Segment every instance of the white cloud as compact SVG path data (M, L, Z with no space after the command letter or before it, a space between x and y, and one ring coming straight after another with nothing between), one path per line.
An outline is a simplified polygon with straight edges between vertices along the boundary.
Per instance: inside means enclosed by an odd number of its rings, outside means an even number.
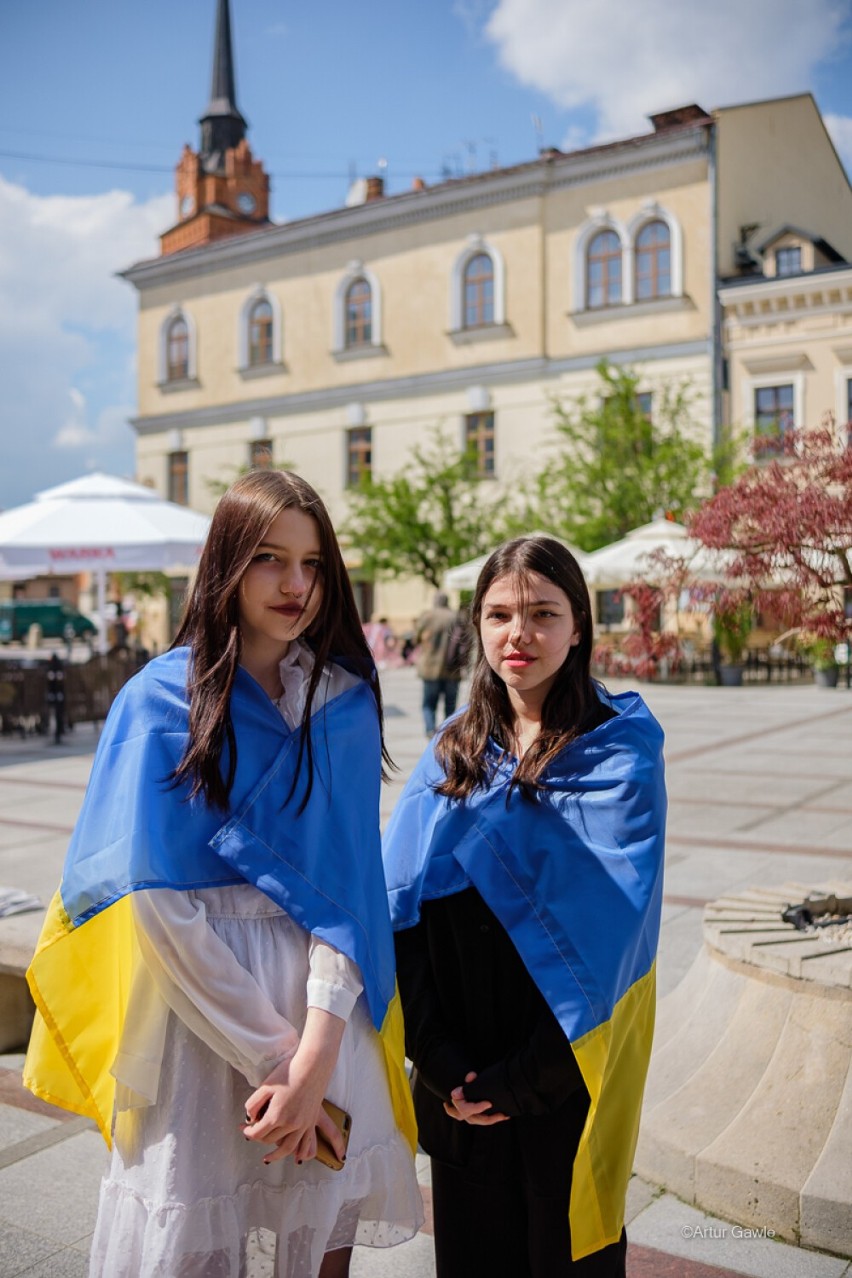
M133 435L127 424L135 397L133 370L136 305L135 290L115 276L118 270L158 252L157 236L174 218L173 196L160 196L139 205L127 191L113 191L94 196L38 196L0 177L0 434L4 464L0 470L0 508L26 501L39 489L75 476L91 465L128 474L133 470Z
M825 124L839 155L845 166L848 173L852 174L852 117L828 114L823 117Z
M712 5L705 0L642 0L641 4L620 0L500 0L486 24L486 35L496 45L501 62L519 81L548 95L559 106L566 109L592 108L597 118L596 141L646 131L648 114L695 101L708 110L726 104L758 100L806 90L815 66L835 53L849 15L848 0L811 0L804 8L799 0L718 0Z

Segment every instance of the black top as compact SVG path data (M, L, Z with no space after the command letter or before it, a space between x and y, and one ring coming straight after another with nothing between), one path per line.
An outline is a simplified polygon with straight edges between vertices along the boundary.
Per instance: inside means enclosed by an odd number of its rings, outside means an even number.
M471 1070L477 1073L476 1081L463 1087L468 1101L490 1099L495 1110L533 1125L542 1136L539 1120L545 1118L547 1129L561 1113L571 1130L574 1150L562 1150L571 1163L588 1104L588 1093L568 1039L525 966L509 935L474 887L422 904L420 923L395 934L398 980L405 1019L406 1051L416 1067L415 1100L422 1146L432 1155L454 1162L465 1162L464 1150L471 1140L487 1139L513 1123L484 1128L456 1122L443 1113L443 1103ZM612 717L615 712L601 703L589 719L588 730Z

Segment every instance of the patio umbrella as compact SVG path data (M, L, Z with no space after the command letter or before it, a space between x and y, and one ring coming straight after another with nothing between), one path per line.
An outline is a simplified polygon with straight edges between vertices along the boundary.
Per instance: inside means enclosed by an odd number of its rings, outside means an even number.
M710 550L691 537L683 525L664 519L656 519L631 531L623 538L588 554L583 565L588 583L599 590L616 589L637 578L652 582L658 579L661 569L652 556L661 552L673 559L685 561L690 573L701 581L713 581L725 579L726 553Z
M197 562L209 525L208 516L165 500L145 486L100 473L94 473L36 494L34 501L0 514L0 576L19 578L25 573L31 576L44 573L89 571L95 576L97 589L100 651L106 651L106 574L117 571L162 570L174 567L191 567Z
M443 578L443 583L446 589L467 590L471 591L475 590L479 575L492 550L446 571ZM556 537L549 533L537 531L528 535L536 537L548 537L558 541L572 553L584 571L588 556L582 551L561 539Z

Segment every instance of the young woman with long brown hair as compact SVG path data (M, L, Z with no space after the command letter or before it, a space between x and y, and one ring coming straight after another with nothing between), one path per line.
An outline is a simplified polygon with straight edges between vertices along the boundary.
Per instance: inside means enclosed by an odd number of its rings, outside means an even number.
M37 1093L95 1117L113 1146L92 1247L91 1273L106 1278L239 1278L258 1247L276 1251L275 1274L292 1278L337 1278L348 1273L352 1244L388 1246L416 1233L422 1214L406 1123L401 1052L376 1032L393 1020L393 946L380 858L378 798L384 751L380 692L336 538L322 500L306 482L288 472L262 471L240 478L219 501L175 646L129 682L110 712L66 865L55 925L47 927L31 975L39 1011L25 1078ZM352 1115L348 1152L324 1100ZM319 1139L344 1163L338 1171L316 1161ZM74 988L64 990L54 955L60 954Z
M625 1271L624 1205L653 1026L655 954L660 912L665 799L659 727L635 692L610 697L590 676L593 631L588 590L575 557L554 539L526 536L494 551L479 576L471 612L480 642L467 705L441 731L417 766L393 814L383 846L409 1055L416 1068L414 1095L421 1144L431 1156L437 1278L549 1278L568 1273L590 1278L621 1278Z

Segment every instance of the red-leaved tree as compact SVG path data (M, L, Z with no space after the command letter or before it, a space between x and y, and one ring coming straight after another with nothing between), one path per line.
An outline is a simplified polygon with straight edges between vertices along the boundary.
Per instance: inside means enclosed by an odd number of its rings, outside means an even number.
M844 610L844 588L852 587L852 447L838 437L833 416L827 413L817 429L788 432L776 456L756 463L709 499L689 520L690 533L708 547L732 553L727 569L728 578L746 591L760 610L773 612L790 627L799 626L816 636L835 641L852 639L852 619Z

